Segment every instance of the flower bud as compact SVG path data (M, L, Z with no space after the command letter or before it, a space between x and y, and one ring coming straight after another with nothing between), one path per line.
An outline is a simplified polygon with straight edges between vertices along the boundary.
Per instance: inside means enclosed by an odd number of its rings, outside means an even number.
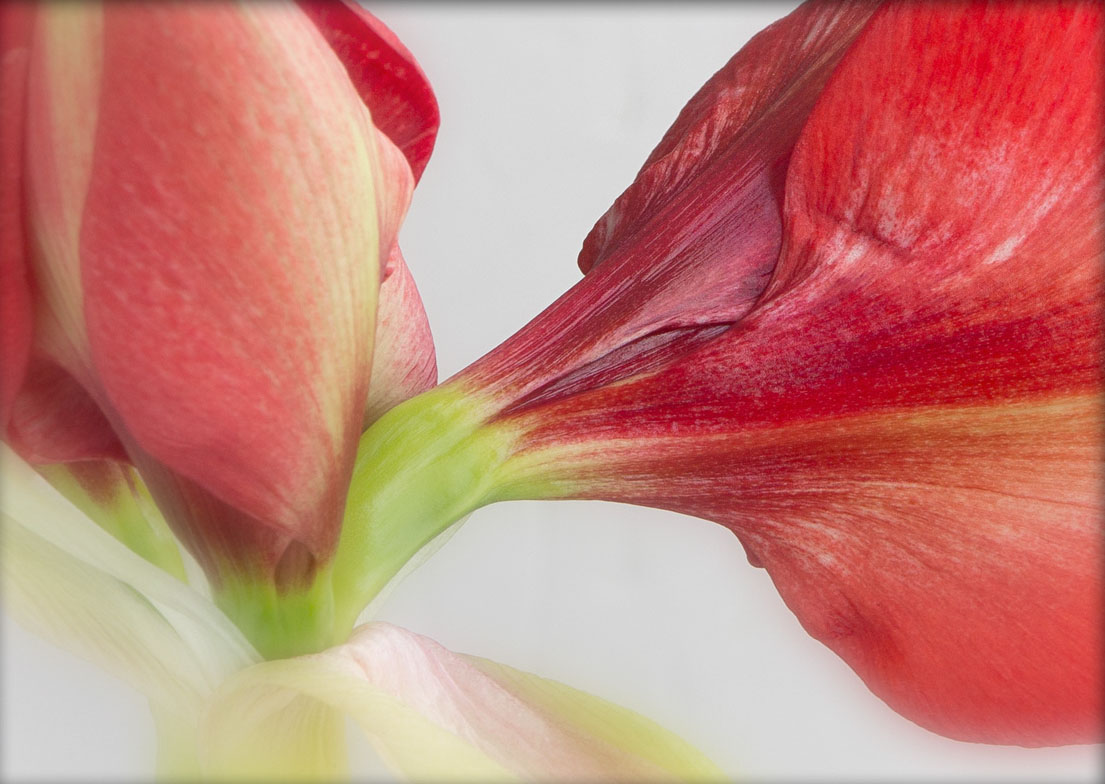
M5 438L29 459L42 463L110 459L134 463L175 532L204 568L218 591L259 584L281 593L308 590L336 548L356 443L373 397L393 400L434 383L433 351L424 316L396 246L396 232L434 139L437 105L416 63L381 24L353 5L155 4L44 4L26 13L34 19L22 42L5 40L5 82L19 83L26 97L5 104L4 123L20 133L21 149L4 142L4 225L14 204L26 233L20 248L4 252L4 279L21 277L28 310L4 310L4 339L30 355L23 371L5 372L4 392L13 391ZM394 298L384 332L395 349L374 358L378 295ZM372 372L406 378L405 392L375 389ZM22 81L7 64L26 61ZM418 372L396 374L394 363Z

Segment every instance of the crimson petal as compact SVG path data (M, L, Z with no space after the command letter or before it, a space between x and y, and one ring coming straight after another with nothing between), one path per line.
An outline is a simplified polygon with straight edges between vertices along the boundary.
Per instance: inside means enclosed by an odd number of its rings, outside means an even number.
M374 124L389 137L407 158L416 181L420 178L433 149L439 124L439 109L429 82L412 54L383 23L356 3L345 0L298 0L298 4L317 27L345 66L350 77L372 114Z
M26 370L32 339L32 316L28 282L22 197L23 181L22 166L26 84L32 23L32 5L24 2L9 2L0 7L0 354L3 358L0 368L0 435L6 430L12 405Z
M499 409L492 431L514 438L505 495L600 498L667 508L718 521L738 534L753 560L764 565L805 628L840 654L893 708L929 728L962 739L1033 745L1096 741L1102 734L1102 331L1105 122L1101 80L1103 8L1096 4L902 4L879 9L834 70L798 138L787 171L780 252L769 285L742 318L690 332L668 329L630 357L617 329L656 303L639 298L640 277L659 276L645 244L633 245L639 261L624 278L602 279L617 253L599 260L580 284L517 335L457 378L456 389L485 392ZM625 236L672 231L644 210L645 222ZM579 344L607 351L580 363ZM669 321L699 313L697 301ZM548 385L548 366L562 375Z
M522 331L468 369L465 376L487 390L498 389L519 407L610 383L648 368L696 345L746 314L767 284L781 245L782 181L794 142L833 68L874 8L870 3L810 3L761 32L698 92L648 159L637 178L588 235L578 260L587 277L569 295L557 301ZM585 323L587 329L563 330L564 323Z

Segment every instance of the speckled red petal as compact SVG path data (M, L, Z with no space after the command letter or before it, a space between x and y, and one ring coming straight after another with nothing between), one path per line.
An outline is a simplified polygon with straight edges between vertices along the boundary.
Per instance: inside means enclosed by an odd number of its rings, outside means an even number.
M185 503L158 498L175 509L234 509L220 536L232 545L239 519L297 541L316 558L326 558L337 539L348 473L363 411L379 265L372 155L375 130L335 56L296 7L206 4L108 4L104 11L104 54L98 131L80 243L81 274L90 350L111 416L136 455L155 459L180 479L150 486L200 488L211 498Z

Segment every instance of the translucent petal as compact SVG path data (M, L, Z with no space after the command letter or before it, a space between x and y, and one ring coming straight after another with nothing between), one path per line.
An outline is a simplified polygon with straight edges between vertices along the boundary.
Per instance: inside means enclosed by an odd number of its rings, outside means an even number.
M238 674L221 690L209 713L202 734L207 773L257 779L295 779L332 774L332 759L324 754L333 740L324 732L335 710L352 716L389 766L411 779L435 781L535 780L539 781L696 780L720 778L720 773L692 747L655 724L627 710L558 683L474 657L453 653L431 640L382 622L360 627L348 643L316 655L263 663Z
M20 623L54 643L100 665L150 697L153 702L179 712L198 710L211 691L233 672L259 659L254 651L214 605L180 581L144 560L85 516L5 446L0 484L4 501L2 519L4 553L0 565L5 606Z

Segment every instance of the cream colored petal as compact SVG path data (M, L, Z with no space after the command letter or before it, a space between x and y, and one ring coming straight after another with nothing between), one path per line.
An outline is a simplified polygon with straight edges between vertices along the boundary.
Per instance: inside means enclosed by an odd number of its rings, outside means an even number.
M5 446L0 474L0 495L3 499L3 555L0 561L4 607L24 626L65 649L97 663L169 710L184 712L198 710L216 686L230 674L258 660L258 656L219 610L188 586L144 560L90 520Z
M385 623L374 623L358 628L348 643L316 655L263 663L240 673L223 687L211 708L201 736L209 775L264 780L333 776L320 739L331 709L348 714L356 721L382 757L399 774L418 781L690 781L722 779L721 774L698 751L654 723L630 711L561 684L474 657L453 653L431 640Z

